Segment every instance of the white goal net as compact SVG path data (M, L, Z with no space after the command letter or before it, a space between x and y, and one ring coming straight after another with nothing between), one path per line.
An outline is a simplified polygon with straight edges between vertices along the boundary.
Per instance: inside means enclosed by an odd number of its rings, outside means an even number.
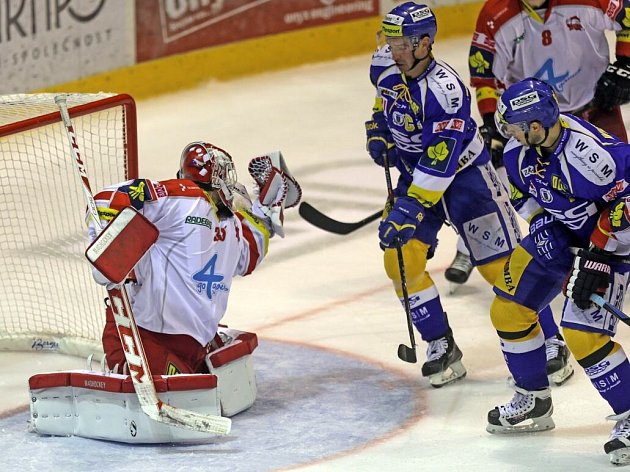
M104 298L107 293L92 280L90 266L84 255L87 244L85 217L86 203L58 109L54 101L56 94L19 94L0 97L0 350L55 351L75 355L102 354L100 338L104 322ZM102 94L67 94L67 101L77 138L77 142L94 192L106 185L137 177L136 115L133 100L127 95Z

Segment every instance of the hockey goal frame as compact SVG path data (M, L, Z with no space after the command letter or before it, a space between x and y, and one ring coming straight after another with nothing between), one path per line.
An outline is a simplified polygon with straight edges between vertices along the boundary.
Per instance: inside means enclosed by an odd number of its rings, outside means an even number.
M23 332L11 332L10 323L5 324L0 318L0 351L56 352L76 356L88 356L93 354L97 359L102 357L102 347L100 337L105 318L102 300L106 296L106 292L95 284L89 289L102 294L93 312L85 315L94 318L94 324L102 323L99 330L91 329L89 335L64 334L62 325L59 329L30 330ZM119 181L138 178L137 116L135 102L132 97L126 94L100 94L67 94L89 102L69 106L69 114L71 118L79 118L102 112L119 113L113 110L120 106L120 120L116 121L120 127L121 133L118 153L122 152L121 161L125 163ZM50 112L4 124L0 123L0 158L5 158L2 154L2 140L21 133L36 132L40 128L58 126L61 134L64 127L61 114L51 108ZM58 146L66 155L59 154L69 171L74 174L72 157L68 151L66 137ZM3 97L18 100L37 96L50 101L54 106L54 97L59 94L22 94ZM80 256L85 264L85 274L90 274L90 266L81 253L76 255L77 263ZM75 174L71 192L80 192L80 186ZM13 276L5 271L4 259L0 259L0 270L7 276ZM0 298L0 317L2 316L4 300ZM14 317L33 316L28 311ZM98 156L83 155L84 159L97 159ZM77 297L82 296L80 287L77 291ZM89 244L85 236L85 248ZM0 185L4 177L0 174ZM67 291L73 288L62 287ZM95 299L92 293L87 296ZM84 217L79 213L77 219ZM46 317L44 309L41 316ZM4 196L0 188L0 197ZM117 183L113 181L104 184Z

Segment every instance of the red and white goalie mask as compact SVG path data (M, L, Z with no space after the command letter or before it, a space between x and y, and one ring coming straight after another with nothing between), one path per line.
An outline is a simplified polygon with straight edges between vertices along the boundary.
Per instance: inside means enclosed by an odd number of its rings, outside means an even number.
M216 190L223 204L230 209L232 208L233 194L234 187L237 181L237 176L232 158L227 152L220 148L208 143L199 141L188 144L184 149L181 156L179 177L183 179L188 179Z

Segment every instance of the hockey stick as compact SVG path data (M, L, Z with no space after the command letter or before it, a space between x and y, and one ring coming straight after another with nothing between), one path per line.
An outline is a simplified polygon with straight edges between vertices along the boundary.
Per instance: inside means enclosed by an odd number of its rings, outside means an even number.
M138 330L124 285L119 287L108 289L114 313L114 318L134 387L143 412L156 421L195 431L217 434L228 434L231 428L231 419L219 416L207 415L174 407L164 403L159 399ZM73 126L70 118L65 95L57 95L54 100L59 109L75 166L82 183L83 192L87 202L89 214L97 229L102 227L85 166L81 158Z
M299 213L306 221L320 229L336 234L345 235L355 231L380 218L382 214L382 210L379 210L373 214L357 222L353 223L342 222L331 218L321 212L308 203L306 202L302 202L299 207Z
M630 326L630 317L620 310L614 306L605 301L604 298L597 294L591 294L590 299L593 302L598 306L604 309L616 317L625 324Z
M398 237L395 242L398 260L399 271L401 278L401 287L403 295L403 300L408 330L411 343L411 347L401 343L398 348L398 357L405 362L414 363L418 362L417 361L415 335L414 335L408 291L406 281L406 277L402 246ZM389 200L392 205L394 198L392 182L387 156L385 153L383 157L386 182Z

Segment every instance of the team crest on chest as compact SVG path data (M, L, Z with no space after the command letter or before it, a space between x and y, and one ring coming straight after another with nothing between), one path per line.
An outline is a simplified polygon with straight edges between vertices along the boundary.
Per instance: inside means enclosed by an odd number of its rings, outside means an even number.
M551 203L553 200L553 195L549 189L545 188L540 188L539 192L541 201L545 203Z

